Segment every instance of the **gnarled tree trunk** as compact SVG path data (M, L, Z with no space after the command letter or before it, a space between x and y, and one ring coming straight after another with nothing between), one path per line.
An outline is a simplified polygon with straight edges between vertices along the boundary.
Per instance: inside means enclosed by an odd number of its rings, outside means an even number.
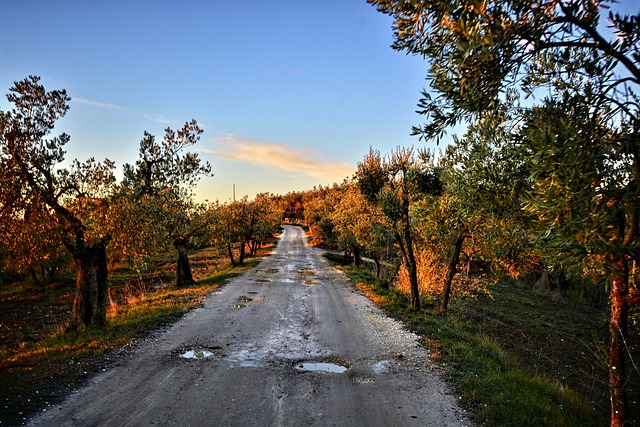
M627 403L626 394L624 389L626 377L625 362L625 337L627 330L629 283L629 273L627 260L623 258L615 262L615 270L612 279L612 287L610 293L611 305L609 323L610 342L609 355L609 378L610 384L611 426L623 426L627 417Z
M401 253L402 259L409 275L411 295L411 305L413 310L420 310L421 306L419 291L417 272L417 263L413 249L413 245L409 228L408 223L403 225L405 239L403 240L402 236L394 227L394 235Z
M174 241L174 246L178 252L178 256L176 270L176 287L182 287L191 285L196 282L193 278L188 256L188 250L185 238L176 238Z
M440 313L444 313L447 309L453 279L458 271L457 267L459 263L463 244L465 239L469 236L466 226L460 233L457 238L454 247L454 251L451 258L445 280L442 298L439 309Z
M246 254L246 244L244 241L240 243L240 250L238 260L238 264L243 265Z
M353 264L356 266L360 266L362 262L361 255L361 251L359 247L358 246L354 246L353 251Z
M100 242L91 246L79 245L74 252L74 256L76 263L76 292L70 325L66 330L73 330L92 325L104 325L106 321L106 313L108 308L107 259L105 242Z
M233 250L231 244L232 243L227 243L227 249L230 260L231 263L233 267L237 266L237 263L234 258Z

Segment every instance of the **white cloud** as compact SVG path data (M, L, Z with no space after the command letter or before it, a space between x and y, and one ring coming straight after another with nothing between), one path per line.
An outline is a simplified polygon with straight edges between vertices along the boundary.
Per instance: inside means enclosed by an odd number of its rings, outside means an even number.
M246 163L278 171L292 173L332 182L340 182L353 174L355 168L344 162L325 160L321 152L310 148L292 147L276 143L238 138L233 134L213 139L218 147L211 149L201 149L200 151L221 156L229 161Z
M149 120L154 121L158 123L170 125L177 123L175 122L177 121L171 120L160 114L151 115L149 114L144 114L144 117Z
M126 110L126 108L119 106L114 104L96 101L75 97L70 101L79 103L93 106L101 108L111 109L118 110Z

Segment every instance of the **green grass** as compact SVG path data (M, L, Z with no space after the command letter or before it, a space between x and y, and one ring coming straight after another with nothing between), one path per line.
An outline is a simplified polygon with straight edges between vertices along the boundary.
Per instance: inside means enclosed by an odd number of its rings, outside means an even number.
M191 287L176 288L170 285L170 275L164 278L162 286L150 286L151 282L159 280L157 271L147 275L145 284L140 278L125 271L111 276L112 294L116 296L110 309L107 326L102 328L91 327L79 332L62 333L62 321L40 320L42 313L55 311L57 317L61 320L68 311L73 289L71 285L56 284L46 287L16 284L9 289L3 289L0 316L3 325L10 324L10 330L0 349L0 425L13 425L21 423L36 411L44 409L62 399L72 388L76 387L95 373L105 369L118 358L118 354L126 350L135 340L177 320L189 310L199 305L205 296L228 280L255 266L261 259L253 258L246 261L244 266L232 268L218 267L215 272L204 276ZM134 277L141 283L130 285Z
M392 316L399 319L424 338L425 344L431 348L432 359L445 367L447 378L478 424L490 426L596 426L608 424L608 390L606 384L606 372L598 355L598 347L606 333L599 311L551 300L517 284L503 284L492 287L492 297L480 297L476 299L455 299L448 313L441 315L429 308L417 312L411 310L408 296L376 284L374 279L368 272L357 269L334 257L329 258L337 262L356 286Z

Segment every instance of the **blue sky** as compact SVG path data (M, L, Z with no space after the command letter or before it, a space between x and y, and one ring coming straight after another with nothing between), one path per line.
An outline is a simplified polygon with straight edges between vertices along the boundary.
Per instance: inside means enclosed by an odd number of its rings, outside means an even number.
M235 184L237 197L263 192L284 193L337 182L350 175L371 146L385 153L399 145L425 145L410 135L411 127L422 122L415 112L421 89L425 86L426 64L421 60L392 50L391 19L362 0L189 1L0 0L0 108L8 108L4 95L13 82L32 74L39 75L47 89L65 89L72 98L70 113L58 123L57 132L69 132L68 159L108 158L121 165L135 162L144 130L161 137L166 127L178 128L194 117L206 131L196 149L212 165L214 176L201 179L197 192L198 199L229 201Z
M235 183L237 196L262 192L284 193L337 182L350 175L371 146L386 152L397 146L418 142L409 135L411 126L420 122L415 110L420 91L424 86L425 65L420 59L395 52L389 46L392 42L391 19L361 0L285 1L142 1L0 0L0 107L8 108L4 96L13 82L31 74L40 75L47 90L65 88L72 99L70 113L58 123L57 131L71 134L67 158L109 158L119 165L136 161L139 143L145 130L160 137L167 126L177 128L194 117L206 130L196 149L213 167L214 178L202 178L197 193L199 199L228 201Z

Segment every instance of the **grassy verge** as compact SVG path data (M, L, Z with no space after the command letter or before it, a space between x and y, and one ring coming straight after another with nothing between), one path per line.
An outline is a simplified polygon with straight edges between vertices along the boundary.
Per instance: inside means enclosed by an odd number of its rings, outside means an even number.
M200 304L205 296L229 279L242 273L259 262L258 258L247 260L244 266L233 268L224 267L221 259L203 251L193 256L192 265L198 281L193 286L177 288L171 285L171 263L143 276L126 271L118 271L110 276L112 304L109 314L107 328L88 328L82 332L60 333L63 320L68 313L72 299L73 285L69 282L43 286L19 284L1 290L0 325L3 341L0 347L0 425L19 425L36 411L46 410L91 376L115 363L135 340L175 321L192 308Z
M327 256L339 265L356 286L387 312L424 337L425 344L432 349L432 358L443 365L448 379L472 414L477 424L491 426L596 426L608 424L608 390L606 382L606 366L601 356L606 336L602 312L559 301L553 301L546 295L540 295L518 284L497 285L491 289L492 297L483 296L476 299L456 299L446 315L438 315L435 309L427 308L419 312L411 311L408 297L396 291L379 286L369 273L348 265L339 257Z

